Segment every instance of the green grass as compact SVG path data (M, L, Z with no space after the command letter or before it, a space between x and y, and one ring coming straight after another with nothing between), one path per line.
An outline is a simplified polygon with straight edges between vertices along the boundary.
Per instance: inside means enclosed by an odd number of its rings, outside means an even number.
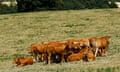
M120 17L120 9L95 9L91 10L77 10L57 11L48 11L36 12L22 13L12 14L0 15L0 72L49 72L119 72L120 70ZM56 64L46 65L42 62L40 63L36 63L32 65L29 65L24 67L18 68L13 64L12 63L12 59L15 57L30 56L28 53L30 49L30 44L45 41L54 41L52 40L59 41L66 40L70 38L78 39L83 37L87 37L87 38L95 36L103 36L105 35L109 35L111 36L108 56L104 57L98 57L95 61L91 62L73 62L61 64Z

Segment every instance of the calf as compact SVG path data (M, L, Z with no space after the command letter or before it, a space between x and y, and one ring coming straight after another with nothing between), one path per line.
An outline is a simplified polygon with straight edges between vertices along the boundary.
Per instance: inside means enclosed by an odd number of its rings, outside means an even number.
M24 58L24 57L20 58L15 58L13 59L13 63L16 63L18 65L16 66L22 67L20 66L31 65L33 64L33 59L28 57Z

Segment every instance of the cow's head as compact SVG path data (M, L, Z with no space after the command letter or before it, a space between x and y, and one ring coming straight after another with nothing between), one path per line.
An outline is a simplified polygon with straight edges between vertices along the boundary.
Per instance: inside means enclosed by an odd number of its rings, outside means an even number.
M20 58L14 58L13 60L13 64L14 63L18 65L20 64Z
M67 42L68 51L71 52L75 53L79 52L81 48L80 45L79 41L75 40L71 40Z

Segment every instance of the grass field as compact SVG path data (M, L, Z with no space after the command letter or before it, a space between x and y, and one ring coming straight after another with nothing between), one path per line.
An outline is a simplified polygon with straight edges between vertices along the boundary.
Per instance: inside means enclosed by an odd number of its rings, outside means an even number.
M0 15L0 72L119 72L120 70L120 9L95 9L93 10L78 10L58 11L47 11L37 12L23 13ZM72 62L61 64L57 64L45 65L45 64L41 62L39 63L35 63L35 64L17 68L13 63L12 65L12 59L15 57L29 56L28 51L29 53L31 43L36 43L44 41L61 41L66 40L70 38L78 39L83 37L87 37L87 38L95 36L104 36L107 35L111 36L108 56L104 57L97 57L96 61L90 62Z

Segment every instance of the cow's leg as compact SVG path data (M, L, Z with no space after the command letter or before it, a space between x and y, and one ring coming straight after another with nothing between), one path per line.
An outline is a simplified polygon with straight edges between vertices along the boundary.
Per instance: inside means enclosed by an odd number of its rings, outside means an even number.
M44 54L41 54L41 61L44 61Z
M98 48L96 48L95 53L95 57L96 57L98 52Z
M26 64L22 64L18 65L18 67L26 66L24 65Z
M108 52L108 50L106 49L104 49L105 56L107 56Z
M99 48L97 54L97 56L102 56L102 50L103 49Z
M37 54L35 54L37 53L33 54L33 61L35 62L39 61L37 59Z
M51 62L51 53L48 53L47 58L47 64L50 64Z
M65 61L64 54L62 54L61 57L61 63L64 63Z
M102 56L106 56L107 54L107 49L106 48L102 48Z
M45 53L40 53L38 59L39 62L43 62L44 61ZM37 56L38 56L38 55L37 54Z

